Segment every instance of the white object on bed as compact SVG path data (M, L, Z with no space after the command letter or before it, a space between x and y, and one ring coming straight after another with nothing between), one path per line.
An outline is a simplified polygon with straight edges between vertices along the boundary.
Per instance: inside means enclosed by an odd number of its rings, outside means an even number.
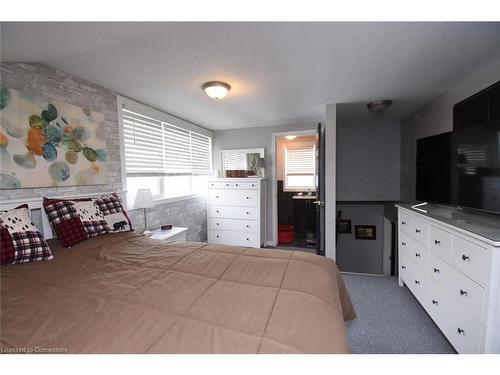
M28 204L30 212L30 214L32 210L40 210L41 214L41 227L39 229L45 239L50 239L54 237L50 223L48 218L43 207L43 201L44 197L39 197L35 198L20 199L10 200L0 200L0 210L8 210L13 209L20 205L24 204ZM98 196L115 193L115 192L99 192L95 193L91 193L75 195L46 196L46 198L53 199L73 199ZM116 192L120 197L120 198L125 195L120 192ZM121 203L124 205L124 202Z

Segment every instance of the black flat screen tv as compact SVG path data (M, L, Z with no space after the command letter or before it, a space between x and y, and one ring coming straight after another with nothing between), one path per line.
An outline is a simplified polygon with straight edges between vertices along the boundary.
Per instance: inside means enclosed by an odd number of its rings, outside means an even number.
M416 179L416 199L419 201L448 204L452 204L451 187L451 173L452 169L451 164L451 150L452 132L449 132L419 139L417 141L417 147L416 154L417 158Z

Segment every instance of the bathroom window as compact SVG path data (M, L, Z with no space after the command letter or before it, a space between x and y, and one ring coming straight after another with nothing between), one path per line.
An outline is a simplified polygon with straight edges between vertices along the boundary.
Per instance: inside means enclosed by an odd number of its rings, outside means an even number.
M315 162L315 143L299 143L297 144L285 146L285 156L284 191L315 191L315 173L316 167Z

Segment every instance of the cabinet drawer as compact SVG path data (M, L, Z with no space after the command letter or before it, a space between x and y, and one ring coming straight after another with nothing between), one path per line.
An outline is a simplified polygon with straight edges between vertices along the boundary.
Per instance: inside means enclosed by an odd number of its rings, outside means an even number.
M434 226L430 225L429 236L430 241L429 246L432 251L439 255L446 260L451 260L451 234Z
M432 278L439 282L439 283L457 304L472 316L477 322L481 322L484 300L484 289L450 265L435 255L431 253L429 264L429 272Z
M411 230L411 223L412 219L411 216L404 213L400 211L398 217L399 224L399 228L403 231L409 234Z
M429 225L425 222L416 218L412 218L412 229L411 233L412 237L418 241L426 246L427 246L428 242L428 229Z
M465 313L460 309L454 301L442 288L437 285L431 285L428 297L424 304L429 314L433 319L451 343L459 353L479 353L480 326L475 322Z
M428 252L424 246L416 242L410 240L409 245L410 243L409 249L408 247L410 259L412 259L421 269L421 270L425 272L427 268Z
M210 217L215 218L241 219L255 220L259 220L259 209L255 207L242 207L220 206L210 206Z
M457 268L461 270L467 275L484 286L490 277L490 273L491 263L490 264L491 253L486 249L480 246L456 236L452 236L452 262Z
M408 273L409 277L406 283L408 287L419 301L423 305L427 297L429 286L428 284L430 280L425 274L424 272L410 263L409 264L408 269Z
M252 190L246 190L242 191L236 190L210 190L209 195L210 203L214 205L227 206L234 206L255 207L259 207L259 196L258 191Z
M257 190L258 188L258 184L254 182L238 182L234 183L234 189L246 190L244 189L251 190Z
M234 187L234 183L230 182L222 181L213 181L209 182L209 189L233 189Z
M209 243L232 245L237 246L260 247L260 242L259 235L255 233L245 233L233 231L217 230L209 230Z
M231 230L249 233L259 233L259 222L255 221L248 220L230 219L224 219L210 218L210 230Z

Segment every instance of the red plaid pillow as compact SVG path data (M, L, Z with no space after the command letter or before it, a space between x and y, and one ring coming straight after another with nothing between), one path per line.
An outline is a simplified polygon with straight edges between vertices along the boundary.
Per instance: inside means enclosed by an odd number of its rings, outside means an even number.
M22 205L13 210L3 211L0 212L0 255L1 264L12 264L54 259L49 247L37 228L33 224L30 219L28 205Z
M105 221L101 219L104 217L97 204L88 198L83 199L66 200L58 199L44 199L44 207L50 222L54 230L61 245L65 247L70 247L78 243L102 234L108 233L109 229Z

